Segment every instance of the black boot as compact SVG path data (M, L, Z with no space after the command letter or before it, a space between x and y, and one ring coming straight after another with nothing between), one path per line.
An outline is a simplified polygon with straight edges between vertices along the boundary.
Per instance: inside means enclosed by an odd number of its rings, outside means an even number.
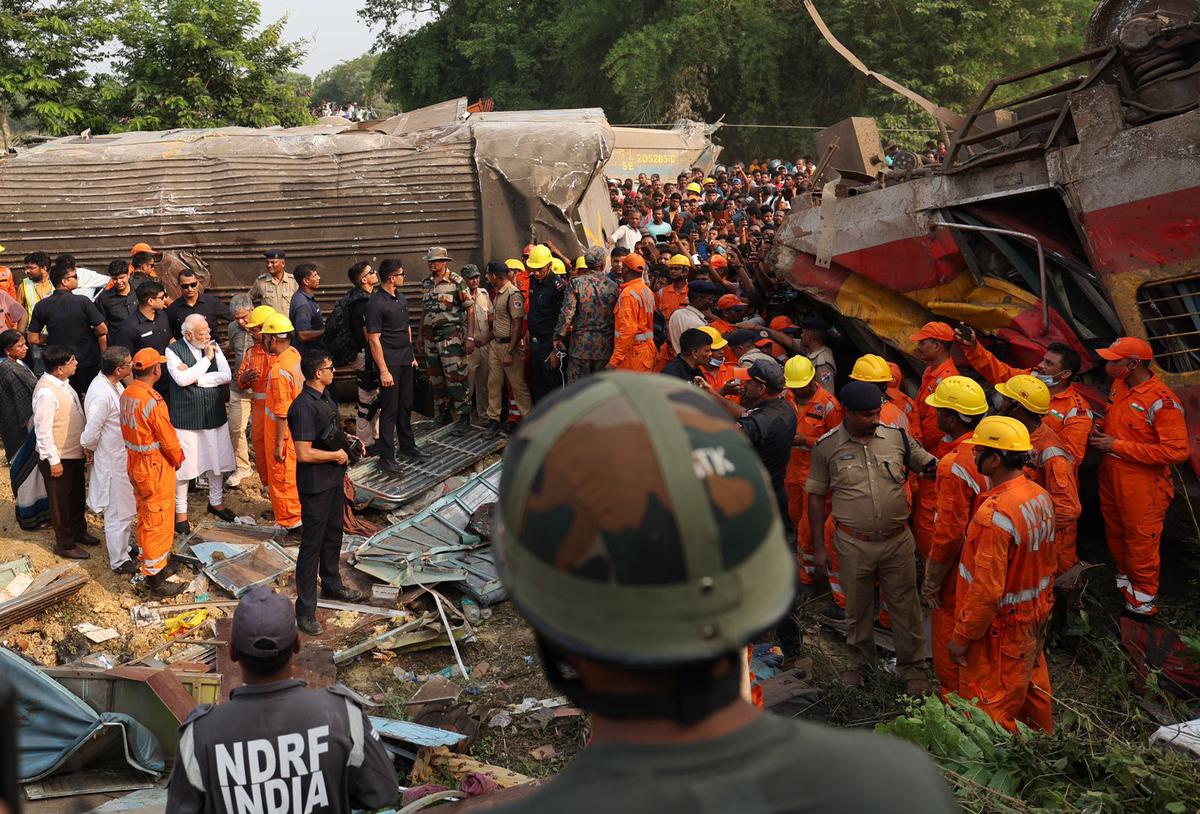
M501 431L501 426L499 421L494 419L490 419L487 424L487 436L493 438L499 435Z
M145 583L150 593L154 596L162 598L172 597L177 595L185 589L186 585L179 583L171 583L166 581L166 573L165 570L146 578Z
M471 427L469 414L465 413L459 417L457 424L450 434L456 437L460 437L465 436Z
M446 426L453 423L453 416L450 410L444 410L439 414L436 422L438 427Z

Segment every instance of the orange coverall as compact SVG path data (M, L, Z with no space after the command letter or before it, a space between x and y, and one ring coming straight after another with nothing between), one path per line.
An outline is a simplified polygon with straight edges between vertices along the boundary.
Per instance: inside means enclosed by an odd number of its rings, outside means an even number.
M946 377L959 375L956 365L951 358L936 366L928 366L924 372L921 385L915 400L917 421L910 431L930 453L940 458L944 452L943 447L946 440L938 428L936 409L926 403L926 398L934 392L938 384ZM922 478L917 481L916 498L913 502L912 515L914 534L919 555L923 559L927 559L933 536L934 516L936 505L936 481L928 478Z
M723 336L735 330L735 326L731 323L719 318L714 318L708 324L714 328ZM720 353L724 355L725 360L732 365L737 365L738 359L733 351L732 346L727 345Z
M928 556L927 569L940 569L944 575L939 596L942 605L931 612L931 646L935 672L940 683L942 697L959 690L959 666L950 659L947 648L955 626L956 596L956 571L969 524L975 513L978 497L989 485L987 479L977 470L974 460L974 446L961 443L973 434L969 432L951 442L950 448L939 461L935 485L937 495L934 532Z
M246 387L241 389L249 389L252 395L251 408L251 442L255 459L255 466L260 478L260 482L265 489L268 484L267 460L269 455L264 440L264 409L266 397L267 378L273 357L256 343L247 350L237 375L240 383L244 374L257 371L258 377Z
M1026 469L1026 475L1049 493L1055 508L1055 526L1056 576L1066 571L1078 560L1075 551L1075 533L1077 521L1082 511L1078 488L1077 466L1058 434L1046 424L1044 420L1030 435L1033 448L1032 465Z
M120 399L121 429L127 452L128 475L132 484L138 516L137 539L142 576L156 575L167 565L173 542L176 471L185 458L168 413L166 402L152 386L135 379L125 389Z
M678 290L671 284L666 285L657 292L657 309L662 315L664 320L668 321L673 313L680 308L689 304L687 283L685 280L682 290Z
M267 381L264 414L264 439L271 503L276 523L284 528L293 528L301 524L301 514L296 479L296 453L286 421L288 409L303 387L303 378L300 369L300 353L290 345L272 361ZM279 432L277 418L284 418L284 462L277 462L274 454Z
M16 285L10 269L6 266L0 265L0 289L10 295L14 300L18 300ZM26 309L31 312L33 308Z
M611 368L639 372L653 372L658 351L654 343L654 323L655 301L653 293L640 276L622 283L615 309L614 350L607 365Z
M1116 567L1116 581L1130 611L1147 615L1155 615L1160 570L1159 547L1164 518L1174 493L1169 466L1188 459L1188 439L1182 406L1176 396L1156 375L1132 389L1121 381L1114 382L1103 430L1116 439L1112 451L1103 455L1099 473L1099 494L1108 545Z
M793 445L785 477L785 490L788 497L789 514L796 528L797 548L800 558L799 581L803 584L813 584L815 580L814 551L807 515L807 493L804 488L810 470L811 448L821 437L841 423L844 414L836 399L822 388L816 387L808 404L798 404L792 389L785 390L784 399L797 413L796 440L803 440L805 446ZM838 558L833 545L833 520L830 512L827 517L825 538L829 561L829 581L834 600L840 608L845 606L845 598L840 581Z
M1054 506L1047 492L1022 474L982 493L980 506L971 522L961 554L957 584L957 609L953 640L965 645L965 663L959 670L959 695L974 702L999 724L1014 732L1018 721L1050 733L1053 727L1049 676L1042 645L1053 602L1053 580L1056 563L1053 546Z

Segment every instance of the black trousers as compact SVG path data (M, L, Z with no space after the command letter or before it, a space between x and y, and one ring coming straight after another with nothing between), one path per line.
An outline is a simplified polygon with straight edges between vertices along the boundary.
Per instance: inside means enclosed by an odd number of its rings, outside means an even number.
M340 553L343 537L343 514L345 497L340 484L323 492L300 494L302 533L296 569L296 617L314 617L318 601L317 577L328 591L342 585L340 571Z
M379 409L379 423L378 444L381 451L381 457L394 457L397 450L405 451L414 449L416 445L411 425L411 418L413 403L414 368L409 364L393 364L389 363L389 370L393 377L394 383L392 387L380 387L378 399Z
M55 547L58 552L75 548L78 540L88 531L84 514L85 498L85 461L81 459L62 459L63 473L57 478L52 477L50 463L40 458L37 464L47 490L50 505L51 521L55 534Z
M545 397L563 387L566 368L565 357L558 371L551 368L546 360L553 352L553 336L529 336L529 362L531 377L529 382L531 399L535 404Z

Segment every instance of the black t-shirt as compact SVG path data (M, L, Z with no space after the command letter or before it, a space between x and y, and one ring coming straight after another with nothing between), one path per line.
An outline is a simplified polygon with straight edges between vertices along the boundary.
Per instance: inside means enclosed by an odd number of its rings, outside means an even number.
M539 337L550 336L554 334L565 292L565 281L561 275L550 274L542 281L531 275L529 295L528 328L531 336Z
M119 327L137 308L137 300L132 288L128 294L121 295L114 287L103 291L97 296L95 303L103 315L109 330L109 341Z
M782 489L797 426L796 414L792 407L780 398L772 398L749 412L737 421L757 452L771 478L773 488Z
M368 332L379 334L383 355L389 368L410 365L414 360L414 353L409 337L409 319L406 299L398 289L395 296L389 294L381 287L372 294L365 308L365 324Z
M678 356L665 366L661 372L662 374L679 378L687 382L691 383L693 379L702 375L700 369L692 367L686 363L682 357Z
M98 367L100 363L100 350L94 328L104 322L103 314L89 298L59 288L34 306L28 329L32 333L47 332L46 344L65 347L75 356L79 368L89 368Z
M340 420L336 404L331 397L328 390L319 393L306 384L288 409L287 420L293 440L311 442L318 448L330 451L326 443L331 425ZM346 467L333 462L315 463L305 463L297 461L296 474L297 491L302 494L320 493L332 489L341 490Z
M126 348L132 355L145 348L152 348L164 354L167 347L173 340L168 319L163 311L156 312L153 320L148 319L136 308L119 327L115 334L109 337L109 346L118 345ZM164 379L168 378L165 374Z
M371 296L356 288L351 295L346 308L348 328L353 332L356 347L361 348L365 347L365 339L363 333L365 326L365 316L367 304ZM369 352L366 358L370 358Z
M207 293L201 293L194 305L188 305L182 297L177 298L167 307L166 312L171 334L176 339L182 338L182 323L190 314L197 313L203 315L208 323L212 339L219 340L218 327L218 321L219 315L226 313L226 309L219 299Z

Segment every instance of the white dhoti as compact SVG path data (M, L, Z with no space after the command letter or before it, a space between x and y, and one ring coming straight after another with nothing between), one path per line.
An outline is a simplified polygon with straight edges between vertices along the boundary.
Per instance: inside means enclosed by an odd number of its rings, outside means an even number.
M130 543L133 519L136 515L136 505L127 469L128 458L119 424L119 398L124 388L118 383L114 384L102 375L96 377L90 385L84 401L86 421L80 443L94 453L86 499L88 507L95 513L103 515L105 539L111 568L116 568L130 559Z
M235 458L228 423L216 428L203 430L176 429L176 432L185 458L177 473L176 502L176 513L187 514L187 483L202 474L208 473L209 504L213 506L223 506L223 473L235 471Z

